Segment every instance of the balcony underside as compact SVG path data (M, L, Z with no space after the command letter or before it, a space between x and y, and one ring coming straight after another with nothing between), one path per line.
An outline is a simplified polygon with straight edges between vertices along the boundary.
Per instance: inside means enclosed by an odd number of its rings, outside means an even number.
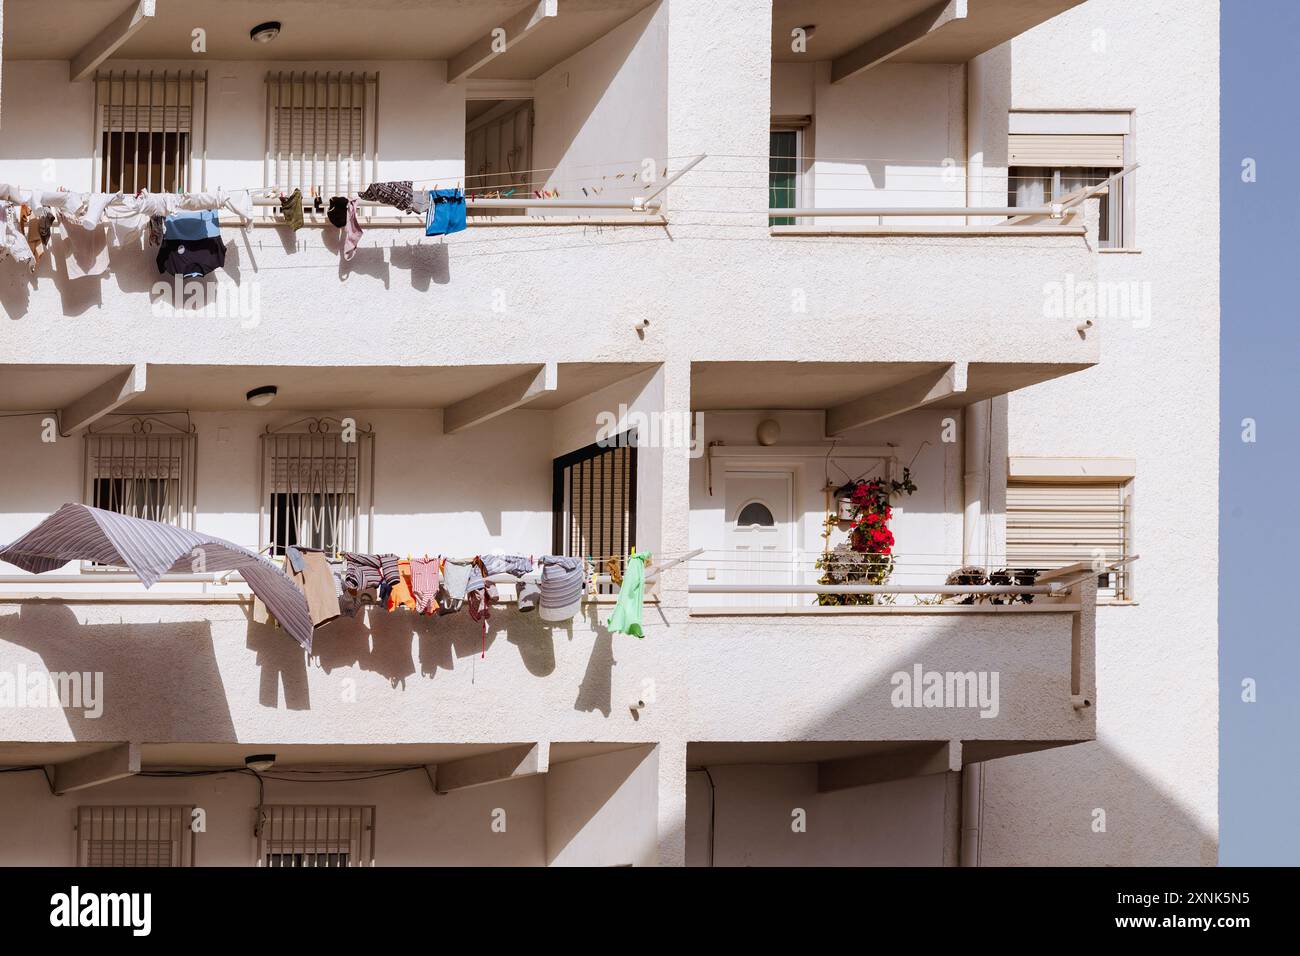
M194 59L322 61L345 60L445 60L451 75L461 63L475 78L505 80L532 79L603 36L651 4L652 0L604 0L598 3L534 0L490 0L468 4L460 0L430 0L415 4L398 0L374 0L366 4L366 16L359 17L354 4L331 2L286 4L251 0L225 0L219 17L210 17L211 5L200 0L168 0L155 5L126 0L89 5L77 0L10 0L5 21L5 54L8 59L65 59L75 64L85 53L116 41L112 57L139 60L175 59L191 54L195 26L206 30L206 52L192 54ZM269 43L251 41L250 28L268 21L280 21L281 33ZM498 54L491 53L492 30L505 29L508 49ZM152 14L136 19L125 14L153 6Z

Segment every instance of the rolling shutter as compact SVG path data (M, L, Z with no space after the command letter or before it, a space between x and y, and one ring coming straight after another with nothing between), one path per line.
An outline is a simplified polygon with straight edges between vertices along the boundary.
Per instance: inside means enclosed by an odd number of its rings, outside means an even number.
M1119 134L1021 134L1009 135L1009 165L1016 166L1061 167L1124 167L1124 136Z
M1128 547L1128 525L1127 490L1125 484L1009 483L1007 491L1007 560L1011 567L1048 570L1079 562L1092 564L1098 558L1108 565L1125 555ZM1122 570L1109 576L1101 592L1107 597L1124 596L1126 587Z

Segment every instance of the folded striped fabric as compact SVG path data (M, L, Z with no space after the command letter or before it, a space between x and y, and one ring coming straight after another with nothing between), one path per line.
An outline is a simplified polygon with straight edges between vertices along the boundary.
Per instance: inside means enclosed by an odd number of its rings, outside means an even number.
M482 555L481 559L489 575L506 574L521 576L532 571L534 567L532 560L528 556L518 555Z
M343 556L346 562L346 568L344 576L344 587L348 590L354 592L373 588L377 589L384 581L379 556L344 551Z

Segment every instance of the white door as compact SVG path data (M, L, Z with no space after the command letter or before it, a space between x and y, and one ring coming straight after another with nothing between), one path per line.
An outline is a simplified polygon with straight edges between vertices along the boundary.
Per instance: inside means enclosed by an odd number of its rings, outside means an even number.
M792 520L793 475L789 472L769 471L726 471L725 476L725 583L734 583L779 585L794 583L794 528ZM794 595L786 594L737 594L724 596L728 606L782 606L796 603Z

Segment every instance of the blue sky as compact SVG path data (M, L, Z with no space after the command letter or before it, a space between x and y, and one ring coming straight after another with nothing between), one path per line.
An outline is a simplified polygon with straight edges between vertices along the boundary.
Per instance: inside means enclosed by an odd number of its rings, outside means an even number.
M1221 36L1221 341L1220 628L1221 742L1220 769L1221 865L1300 864L1300 572L1300 308L1295 277L1300 276L1300 187L1294 176L1300 151L1300 4L1296 0L1223 0ZM1257 442L1243 443L1241 421L1248 417L1257 421ZM1256 680L1259 700L1252 704L1242 702L1242 680ZM1242 182L1242 161L1255 159L1257 182Z

